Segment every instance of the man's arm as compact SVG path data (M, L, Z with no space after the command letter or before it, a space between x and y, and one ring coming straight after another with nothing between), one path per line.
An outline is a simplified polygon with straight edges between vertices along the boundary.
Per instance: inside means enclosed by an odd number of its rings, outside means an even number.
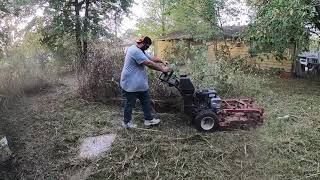
M168 67L164 66L161 66L153 61L154 60L147 60L143 62L143 64L152 69L155 70L163 72L168 72L172 71L172 69Z
M167 61L164 61L157 57L152 57L150 60L156 63L161 63L166 65L169 64Z

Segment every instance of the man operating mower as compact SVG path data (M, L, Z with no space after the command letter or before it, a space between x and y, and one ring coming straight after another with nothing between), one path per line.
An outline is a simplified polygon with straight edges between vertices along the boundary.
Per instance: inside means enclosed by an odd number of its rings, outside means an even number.
M156 125L160 123L160 119L156 119L152 116L151 111L151 105L149 91L148 78L147 73L146 66L151 69L167 73L172 71L172 69L166 66L167 62L160 59L152 56L145 51L149 48L152 43L152 41L149 37L145 36L135 42L137 43L128 48L125 58L124 66L122 70L121 77L120 85L123 91L124 96L126 100L125 102L124 111L123 128L135 128L137 125L133 123L132 114L132 110L135 104L137 98L139 99L141 104L144 115L144 125L149 126Z

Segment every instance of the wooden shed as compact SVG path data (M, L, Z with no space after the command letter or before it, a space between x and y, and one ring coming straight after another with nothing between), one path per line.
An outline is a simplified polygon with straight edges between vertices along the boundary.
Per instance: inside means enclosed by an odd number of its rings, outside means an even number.
M290 72L292 67L292 63L288 58L281 61L276 60L275 56L271 54L265 55L261 55L257 57L251 57L249 52L250 46L238 40L237 35L244 30L245 26L227 26L223 28L225 40L222 39L222 38L214 40L210 42L206 42L207 48L207 58L208 62L214 63L217 59L216 53L227 44L230 56L230 57L234 58L238 57L242 58L246 60L248 64L254 65L261 69L276 69L283 70L286 72ZM175 44L181 41L187 42L189 45L202 43L204 42L195 41L193 37L189 35L182 31L178 31L159 38L155 40L155 55L163 59L169 60L166 53L168 49L175 46Z

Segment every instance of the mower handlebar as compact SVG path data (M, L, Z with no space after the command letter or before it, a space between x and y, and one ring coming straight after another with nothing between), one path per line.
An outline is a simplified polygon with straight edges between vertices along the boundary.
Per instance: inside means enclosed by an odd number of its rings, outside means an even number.
M167 73L163 72L161 73L159 77L159 79L163 82L167 83L170 87L174 86L174 87L178 88L179 82L178 78L174 75L174 71L172 71Z

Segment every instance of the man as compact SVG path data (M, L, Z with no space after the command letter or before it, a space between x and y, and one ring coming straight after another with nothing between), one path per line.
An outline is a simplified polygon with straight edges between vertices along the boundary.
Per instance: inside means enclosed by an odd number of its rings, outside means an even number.
M135 104L137 97L141 103L144 116L144 125L147 126L155 125L160 123L160 120L152 117L151 110L150 98L148 90L149 90L147 72L145 66L154 70L165 72L169 72L173 70L169 67L163 66L167 63L156 57L152 57L152 56L145 52L149 47L152 43L151 39L147 36L139 39L135 44L128 48L125 59L124 66L122 70L121 76L121 80L120 84L123 90L124 96L126 100L125 102L124 113L123 127L128 128L135 128L136 126L132 120L132 109ZM164 65L156 64L158 63L163 63Z

